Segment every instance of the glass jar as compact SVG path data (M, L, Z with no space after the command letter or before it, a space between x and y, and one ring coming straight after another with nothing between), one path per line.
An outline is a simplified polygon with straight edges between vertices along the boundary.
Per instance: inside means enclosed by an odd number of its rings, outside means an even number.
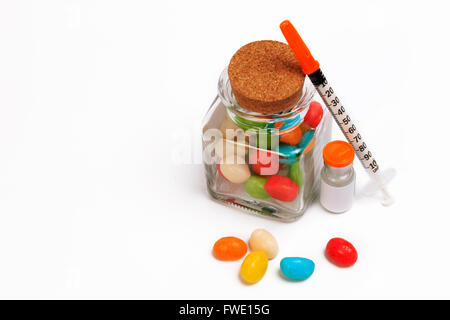
M316 128L311 128L303 122L316 91L308 78L305 79L302 95L295 105L285 112L273 114L265 114L248 111L239 106L233 95L226 68L219 77L218 92L203 121L203 160L206 171L207 188L212 198L220 202L261 215L284 221L293 221L300 217L317 194L322 164L322 149L331 137L331 124L329 111L324 110L322 119Z

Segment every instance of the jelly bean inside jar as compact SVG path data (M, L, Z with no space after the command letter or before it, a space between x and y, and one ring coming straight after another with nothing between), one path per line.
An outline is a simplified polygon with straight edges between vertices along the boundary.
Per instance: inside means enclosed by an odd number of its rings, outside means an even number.
M280 136L280 142L290 145L296 145L301 142L302 136L302 131L300 127L301 126L298 126L288 132Z
M264 251L258 250L259 251L254 251L247 255L243 262L241 266L240 273L242 280L248 284L252 284L256 283L261 280L264 276L266 272L268 265L268 259L267 255Z
M294 163L300 155L302 151L302 150L298 145L294 145L294 146L286 144L280 143L279 148L280 158L279 160L281 163L290 164Z
M299 161L296 161L290 166L289 171L289 178L296 183L299 189L301 189L303 182L303 173L300 167L300 165Z
M250 154L249 160L252 170L258 175L265 176L269 176L277 174L279 170L279 166L278 155L277 153L264 150L256 149Z
M303 136L301 141L300 142L299 147L303 150L305 150L314 138L315 132L314 130L310 130L306 132L305 132Z
M266 192L264 187L266 182L267 182L268 178L265 177L253 176L246 181L245 185L245 189L248 194L254 198L259 199L265 199L270 198L269 194Z
M251 176L250 169L246 163L244 158L232 156L233 157L226 157L223 162L218 165L218 170L221 176L230 182L238 184L246 182Z
M275 199L286 202L291 202L296 199L299 192L299 189L296 183L289 178L284 176L275 175L270 177L265 184L265 189L268 194Z
M308 111L301 126L303 131L307 131L310 129L315 129L320 123L323 117L324 113L323 107L320 103L316 101L312 101L310 104Z

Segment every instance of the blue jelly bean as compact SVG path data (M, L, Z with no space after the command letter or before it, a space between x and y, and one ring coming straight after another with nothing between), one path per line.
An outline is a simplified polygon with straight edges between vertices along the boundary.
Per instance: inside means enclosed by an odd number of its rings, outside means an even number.
M304 133L301 140L299 144L299 147L303 150L307 147L313 138L315 133L315 131L313 130L308 130L308 131Z
M281 143L280 142L279 149L280 157L279 162L282 163L291 164L295 162L298 155L301 153L302 149L297 146L292 146L287 144Z
M300 124L301 121L301 117L299 116L293 117L295 118L288 119L287 120L285 116L273 116L273 119L281 120L277 122L276 123L278 125L278 129L279 131L283 131L288 129L293 128L299 124ZM274 123L267 124L269 128L273 128L275 127L275 121Z
M304 280L310 277L313 273L315 268L315 263L311 260L306 258L296 257L289 257L281 259L280 266L282 272L287 278L295 280Z

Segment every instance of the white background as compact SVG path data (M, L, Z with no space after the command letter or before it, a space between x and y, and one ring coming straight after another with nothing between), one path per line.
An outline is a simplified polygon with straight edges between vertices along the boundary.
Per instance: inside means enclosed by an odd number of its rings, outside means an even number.
M400 298L450 298L449 164L449 22L447 1L165 1L4 1L0 1L0 298L218 298L231 299ZM218 76L238 47L255 40L270 39L284 41L278 23L289 18L300 32L362 132L382 168L395 167L399 173L390 187L398 202L385 209L375 200L358 195L368 179L357 162L357 197L353 210L339 216L325 212L316 202L299 221L288 224L255 217L215 203L207 195L202 167L199 163L201 119L215 96ZM225 263L214 259L210 248L219 237L233 235L246 239L257 226L270 230L280 243L279 257L271 261L265 279L253 286L244 285L238 278L240 262ZM322 254L328 239L339 235L353 242L359 253L359 260L353 268L339 269L328 262ZM316 270L311 278L301 283L285 281L279 274L279 260L286 256L302 256L315 260ZM344 139L335 125L333 138Z

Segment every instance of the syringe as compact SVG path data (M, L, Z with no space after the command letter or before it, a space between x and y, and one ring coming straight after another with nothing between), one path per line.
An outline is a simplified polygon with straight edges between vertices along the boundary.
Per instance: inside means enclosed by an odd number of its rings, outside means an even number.
M374 183L371 189L380 190L383 196L382 205L389 205L394 202L393 198L388 192L386 186L387 182L393 177L395 171L391 170L383 174L380 173L379 166L372 153L363 139L356 126L352 121L348 113L337 96L335 91L325 77L320 68L319 62L314 59L306 45L291 22L287 20L281 23L280 27L283 34L301 66L304 73L308 76L346 138L353 147L360 161Z

